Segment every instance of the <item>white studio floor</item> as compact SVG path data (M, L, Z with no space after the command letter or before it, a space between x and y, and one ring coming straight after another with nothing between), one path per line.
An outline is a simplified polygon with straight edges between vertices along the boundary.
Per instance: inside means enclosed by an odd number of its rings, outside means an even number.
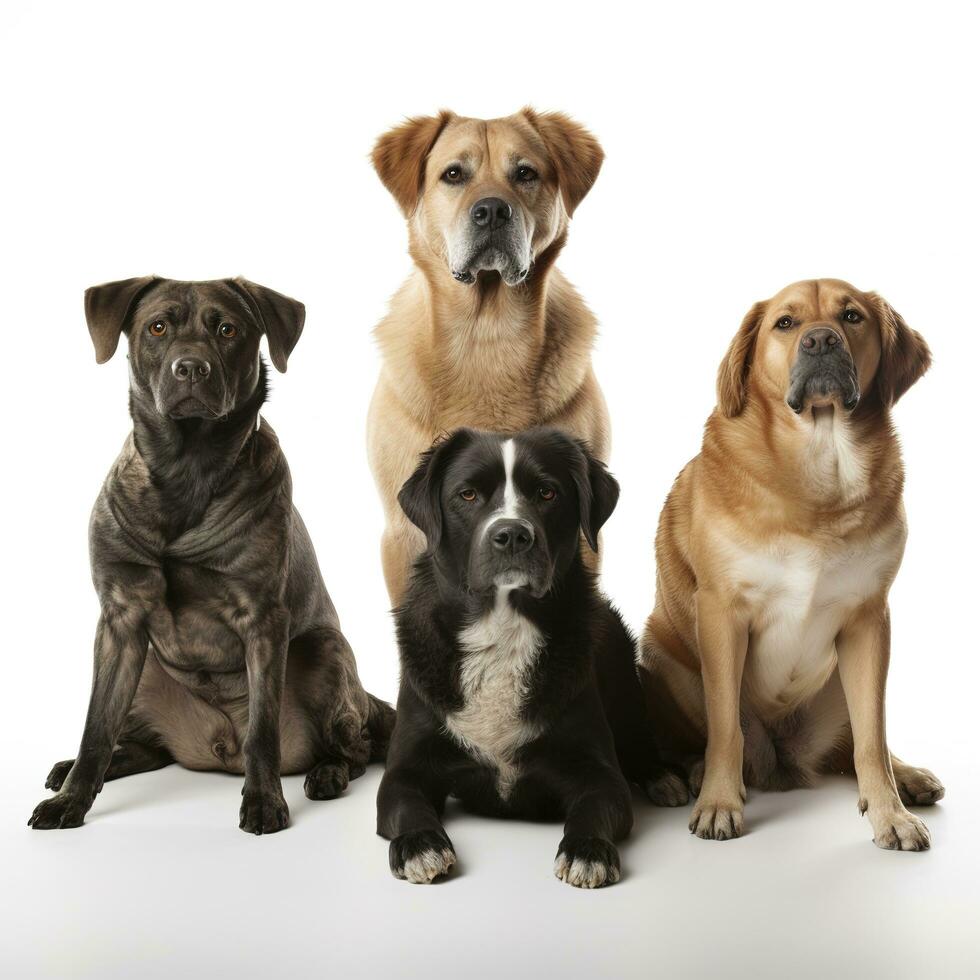
M829 779L816 789L750 796L746 837L726 843L700 841L687 833L688 808L661 811L637 799L635 833L621 848L625 878L611 889L578 891L552 878L551 865L560 835L559 826L488 821L451 811L446 822L460 857L459 872L442 884L415 886L390 877L386 843L374 835L374 800L381 769L375 765L338 801L312 803L304 798L300 776L284 780L293 823L286 832L260 839L237 830L240 781L233 777L168 769L107 784L81 830L34 833L25 826L33 805L44 795L41 768L32 782L19 767L15 793L4 801L2 832L4 971L8 977L132 978L236 976L428 977L708 977L720 971L731 977L962 977L978 975L978 792L972 761L950 754L944 760L924 759L947 782L947 800L923 814L933 833L933 850L922 854L884 852L871 845L868 823L857 815L854 786L843 778Z

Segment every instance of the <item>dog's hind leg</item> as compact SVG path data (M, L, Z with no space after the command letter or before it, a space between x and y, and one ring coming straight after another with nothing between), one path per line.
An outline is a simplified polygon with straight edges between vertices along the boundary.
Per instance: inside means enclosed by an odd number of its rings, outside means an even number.
M156 770L173 764L176 760L164 746L150 744L125 735L119 741L114 749L110 763L103 780L108 781L127 776ZM72 767L75 759L57 762L52 768L45 782L45 787L55 791L59 790Z
M909 765L893 754L891 758L894 776L900 797L906 806L926 806L935 804L945 796L944 786L932 772L927 769Z
M365 693L358 678L353 652L340 629L325 627L302 635L291 642L287 667L287 680L282 719L283 772L308 770L304 788L309 799L333 799L345 791L350 781L362 775L369 761L377 755L373 743L376 738L388 741L378 716L378 704Z
M618 762L627 780L641 785L655 804L661 806L681 806L687 802L688 796L686 785L678 768L664 764L647 711L636 663L634 642L616 613L609 611L608 616L608 632L604 639L602 651L596 662L596 672L605 715L612 731Z

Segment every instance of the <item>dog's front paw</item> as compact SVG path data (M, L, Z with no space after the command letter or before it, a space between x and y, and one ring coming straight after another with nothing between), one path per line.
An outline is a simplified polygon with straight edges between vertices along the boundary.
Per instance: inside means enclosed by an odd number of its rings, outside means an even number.
M554 874L561 880L576 887L585 888L598 888L618 882L621 876L619 855L617 849L610 841L597 837L566 835L561 842L554 864Z
M447 874L456 862L456 855L451 841L443 831L426 830L402 834L392 840L389 849L389 862L392 873L397 878L420 884L429 884L437 877Z
M874 842L878 847L891 850L912 851L920 851L930 849L931 839L928 829L923 821L902 807L896 807L877 812L867 811L874 831Z
M744 829L744 806L741 802L723 801L716 801L704 798L702 794L695 803L689 824L689 831L701 839L718 840L727 840L740 837Z
M902 801L906 806L925 806L932 805L944 798L945 792L944 786L933 773L926 769L905 765L893 767L899 795Z
M86 814L90 806L74 795L66 794L58 794L38 804L28 822L29 826L37 830L74 828L82 825Z
M687 785L677 774L667 769L664 769L644 782L644 787L649 798L656 806L675 807L685 805L689 798Z
M281 792L251 790L243 787L243 798L240 810L240 829L256 835L275 833L286 828L289 822L289 810Z
M350 776L350 771L346 763L334 763L322 762L316 766L307 774L304 785L304 790L307 797L312 800L324 800L333 799L341 795L348 787Z
M56 792L60 790L68 774L71 770L74 764L74 759L55 763L48 775L45 782L45 787Z

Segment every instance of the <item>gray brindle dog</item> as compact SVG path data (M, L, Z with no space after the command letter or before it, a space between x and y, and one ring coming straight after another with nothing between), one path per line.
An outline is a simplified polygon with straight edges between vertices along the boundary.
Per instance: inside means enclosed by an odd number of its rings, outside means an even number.
M45 785L58 792L37 806L29 822L36 829L78 827L105 781L178 762L188 768L245 773L239 827L257 835L286 828L289 814L279 774L307 772L305 792L312 799L336 798L370 761L383 759L393 721L393 709L363 691L351 651L321 577L310 538L292 502L289 470L275 434L259 415L268 387L258 342L265 333L273 363L282 372L302 330L306 311L301 303L243 279L187 283L147 276L93 287L85 293L86 317L99 364L111 358L123 332L129 342L131 433L104 483L89 525L92 575L102 608L95 639L94 681L78 758L54 765Z

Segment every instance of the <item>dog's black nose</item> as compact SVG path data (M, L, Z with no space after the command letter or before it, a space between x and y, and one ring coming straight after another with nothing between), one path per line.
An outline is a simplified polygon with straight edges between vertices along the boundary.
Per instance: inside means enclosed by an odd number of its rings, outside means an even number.
M496 522L491 526L488 532L493 546L498 551L512 555L517 555L527 551L531 548L534 542L534 531L530 524L524 521L503 519Z
M471 218L476 227L495 229L507 223L512 217L512 207L500 198L486 198L480 200L473 205L470 211Z
M211 369L209 362L201 358L190 356L184 356L174 360L171 366L174 376L180 381L189 381L193 382L205 380L209 376Z
M817 327L806 332L800 340L800 352L810 355L822 355L843 347L843 340L839 333L829 327Z

